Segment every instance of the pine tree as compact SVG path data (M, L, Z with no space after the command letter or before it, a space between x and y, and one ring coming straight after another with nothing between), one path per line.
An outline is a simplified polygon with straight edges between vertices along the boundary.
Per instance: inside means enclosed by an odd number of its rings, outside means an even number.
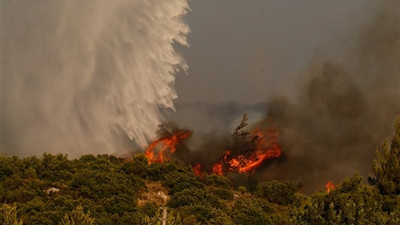
M246 138L250 133L244 130L244 129L248 124L247 122L248 118L247 114L244 114L242 118L242 120L238 127L235 130L233 135L235 139L240 140L242 140Z

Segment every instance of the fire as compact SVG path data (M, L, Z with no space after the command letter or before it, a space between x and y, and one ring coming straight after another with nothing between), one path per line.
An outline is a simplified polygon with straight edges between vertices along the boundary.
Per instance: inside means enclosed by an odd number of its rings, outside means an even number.
M255 150L249 153L245 153L234 156L232 156L232 151L230 150L225 151L224 155L220 163L215 164L213 168L213 172L217 174L223 174L223 165L228 166L227 170L231 171L235 171L247 174L253 171L260 166L267 160L278 158L281 156L282 152L278 142L279 133L275 127L270 127L265 130L258 128L251 133L252 137L255 141Z
M223 170L222 163L218 164L215 164L213 167L213 173L214 173L218 175L223 175Z
M148 159L148 163L150 164L154 162L163 162L169 156L165 153L168 153L167 149L168 151L169 149L169 153L174 153L176 150L177 145L183 141L191 136L191 132L184 130L176 130L174 133L163 137L151 143L147 149L146 148L145 154ZM155 150L157 146L161 147L156 153Z
M197 164L193 167L195 175L198 176L202 176L201 168L201 164Z
M266 120L261 123L259 128L256 129L251 132L248 132L243 129L246 125L247 115L244 115L241 123L236 129L233 135L234 139L233 145L223 152L219 161L212 166L212 172L218 175L222 175L229 172L235 172L245 174L249 174L255 170L268 160L279 158L282 154L280 146L278 143L279 132L275 126L271 126L272 120ZM183 141L191 136L191 132L184 130L176 130L175 132L164 136L153 142L149 145L145 152L145 154L148 159L149 164L156 162L163 162L171 157L176 151L177 146ZM198 176L201 176L204 171L204 168L210 168L209 166L198 163L193 168L194 173Z
M333 184L333 182L332 181L328 181L325 186L326 187L326 191L328 194L337 187Z

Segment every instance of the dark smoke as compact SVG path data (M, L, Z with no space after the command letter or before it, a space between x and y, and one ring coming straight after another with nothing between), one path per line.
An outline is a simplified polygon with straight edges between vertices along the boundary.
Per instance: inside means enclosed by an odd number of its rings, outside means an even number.
M307 192L322 188L329 179L337 182L357 173L365 176L369 174L372 161L375 156L375 150L384 138L391 135L393 121L400 113L400 33L399 1L386 1L378 4L376 15L372 15L372 19L361 30L360 34L354 42L345 50L345 54L339 57L320 54L312 60L302 76L300 89L296 102L285 97L274 97L268 103L259 105L267 108L266 118L273 118L272 125L277 126L280 132L279 142L282 146L284 153L282 159L269 161L250 176L260 179L270 179L289 180L302 186L302 190ZM184 159L191 162L196 161L209 166L217 161L230 144L231 133L212 131L197 138L202 141L191 147L191 159ZM200 108L212 119L226 125L230 123L225 120L237 118L239 113L254 112L261 108L229 104L219 107L202 104ZM197 118L200 125L204 120L195 113L188 113L192 119ZM190 107L186 106L184 112L190 112ZM213 113L208 110L219 108ZM186 122L184 118L180 122Z
M400 30L399 1L392 1L387 4L379 4L379 10L372 20L363 30L358 40L346 57L341 59L329 58L312 62L306 71L303 85L296 103L292 103L284 98L272 100L269 105L268 115L275 119L281 133L280 141L288 158L282 163L271 166L260 173L261 177L275 178L285 180L289 180L303 184L305 191L311 190L315 187L322 187L327 180L339 181L356 173L367 175L370 171L372 160L375 156L375 149L384 138L390 136L393 122L400 113L400 66L399 62L400 54Z

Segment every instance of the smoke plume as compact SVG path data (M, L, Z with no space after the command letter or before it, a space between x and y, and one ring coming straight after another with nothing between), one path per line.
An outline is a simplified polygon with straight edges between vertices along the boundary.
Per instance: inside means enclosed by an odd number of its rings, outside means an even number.
M276 98L269 103L268 116L274 119L281 132L280 141L286 156L286 161L270 166L260 173L260 177L265 177L291 180L303 184L306 191L313 187L321 187L329 178L338 181L357 173L364 175L369 175L372 160L375 156L375 150L384 138L391 135L393 122L400 113L400 65L398 60L400 56L400 17L398 1L386 1L378 4L378 11L371 20L362 30L354 45L349 48L347 54L338 58L326 56L320 56L312 61L304 72L303 83L297 102L294 103L284 98Z
M174 43L187 45L186 36L190 29L181 19L188 9L187 0L172 0L166 1L148 0L52 1L48 0L34 1L17 1L5 0L0 3L1 16L0 31L1 44L0 95L0 151L18 155L29 155L44 152L66 152L75 155L86 153L114 153L123 149L122 140L126 139L130 146L132 141L141 147L145 147L148 139L153 138L158 125L163 121L159 108L173 108L173 101L177 96L173 87L175 75L180 69L185 70L187 66L183 59L173 48Z
M258 114L261 110L267 112L261 122L251 122L247 128L250 132L256 127L268 128L268 126L276 127L279 132L279 143L284 154L278 159L268 160L250 175L251 179L263 180L268 179L289 180L298 184L307 192L323 187L328 180L338 182L357 173L365 176L369 175L372 161L375 157L375 151L384 138L391 136L393 122L400 113L400 36L400 14L397 10L400 6L398 1L385 1L377 4L376 11L361 29L353 31L358 34L353 41L336 47L340 50L333 52L319 52L310 62L299 78L300 88L295 99L279 96L273 97L265 103L249 106L231 103L221 105L202 103L192 105L186 104L177 105L178 115L174 120L185 127L195 127L192 139L187 142L190 149L190 156L182 157L184 161L188 161L193 165L199 163L208 170L224 156L226 150L238 147L229 142L232 136L220 131L228 127L232 134L234 128L229 124L242 113ZM203 129L205 123L220 129L216 131ZM200 127L201 135L199 134L197 127ZM235 126L241 122L236 120Z

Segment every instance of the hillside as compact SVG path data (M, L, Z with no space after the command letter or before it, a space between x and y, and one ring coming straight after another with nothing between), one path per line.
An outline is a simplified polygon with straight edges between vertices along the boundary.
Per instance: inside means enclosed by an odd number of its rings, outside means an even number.
M395 134L391 141L384 142L372 167L375 177L369 177L367 184L362 177L356 175L345 180L336 186L327 186L328 190L318 191L310 195L306 195L298 191L299 187L293 183L281 181L245 182L241 185L234 183L226 176L204 173L196 176L191 165L186 165L178 161L168 161L161 163L149 163L144 154L137 154L130 158L120 158L110 155L84 155L77 159L70 160L67 155L58 155L44 154L40 158L35 156L23 158L4 156L0 157L0 224L7 224L76 224L161 224L162 207L167 207L167 224L217 224L224 225L291 224L400 224L400 120L395 127Z

